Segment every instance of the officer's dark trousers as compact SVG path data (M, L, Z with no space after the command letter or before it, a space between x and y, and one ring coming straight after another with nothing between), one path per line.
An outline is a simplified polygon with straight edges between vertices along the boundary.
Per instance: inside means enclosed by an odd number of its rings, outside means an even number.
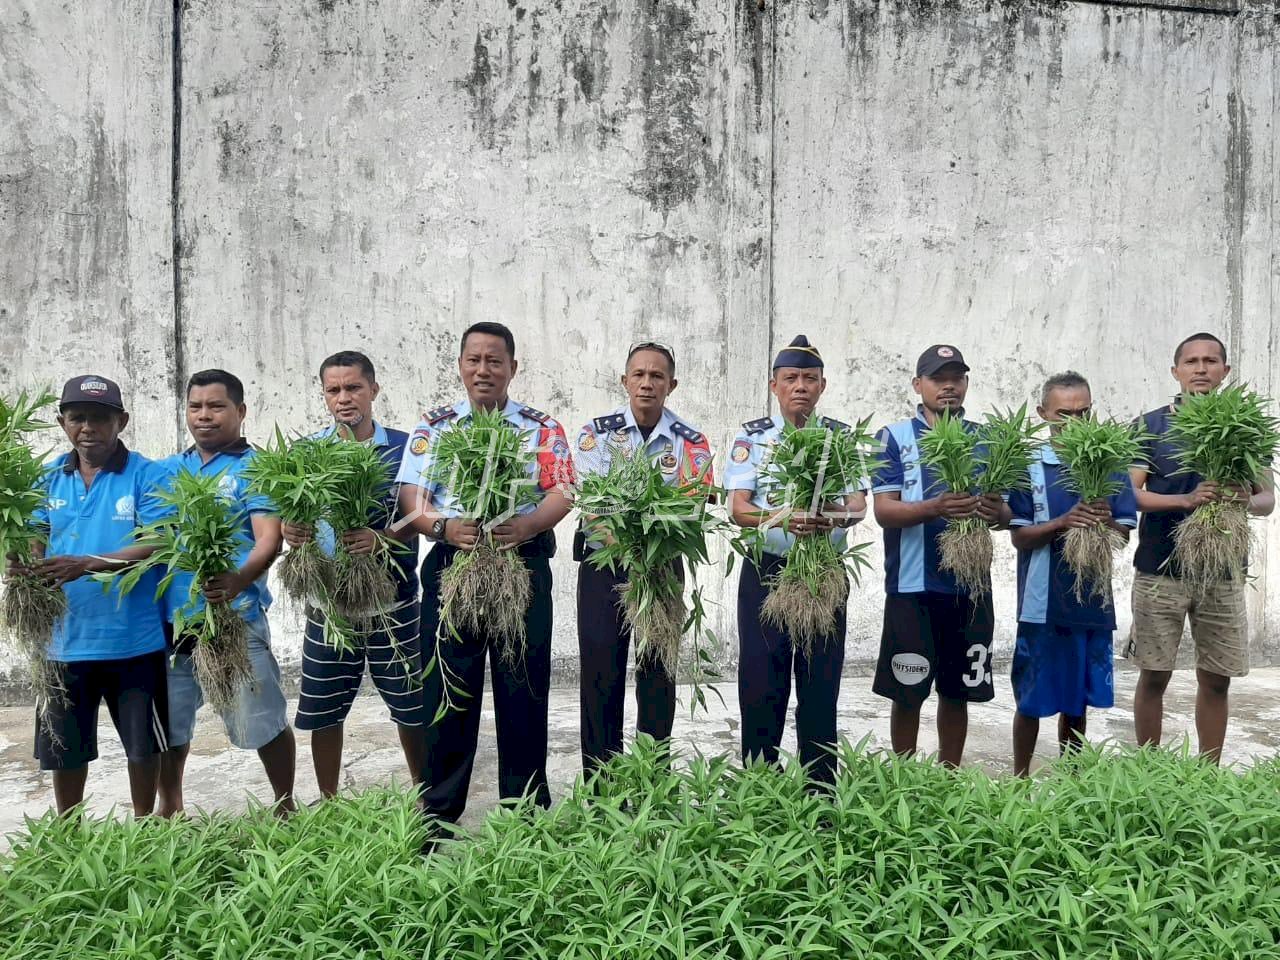
M837 739L836 710L844 658L846 611L842 608L838 613L836 635L814 643L812 656L807 659L786 634L761 622L760 607L768 592L762 582L780 570L784 559L766 554L761 569L749 561L743 565L738 594L739 667L738 684L742 726L742 753L744 763L759 758L776 765L785 722L793 669L797 695L796 720L799 759L808 769L811 780L828 783L835 781L836 759L832 751Z
M586 560L579 563L577 593L577 621L581 668L580 691L581 746L584 774L589 775L601 764L622 751L626 678L631 631L625 624L619 589L627 581L608 568L598 569ZM661 664L644 656L636 665L637 731L660 741L669 739L673 726L676 701L675 684ZM681 564L676 570L683 584L683 568Z
M551 805L546 773L552 622L552 578L546 539L541 536L518 548L532 575L533 596L526 617L527 645L524 661L509 665L500 661L498 647L487 638L465 634L459 639L447 634L437 640L440 574L452 561L457 549L444 544L434 544L423 563L422 631L421 638L424 665L437 655L439 660L424 678L426 760L423 775L423 803L425 814L456 823L464 811L476 754L487 659L492 680L496 727L500 799L514 799L529 793L541 807ZM445 684L449 684L452 706L438 719L433 721L445 695Z

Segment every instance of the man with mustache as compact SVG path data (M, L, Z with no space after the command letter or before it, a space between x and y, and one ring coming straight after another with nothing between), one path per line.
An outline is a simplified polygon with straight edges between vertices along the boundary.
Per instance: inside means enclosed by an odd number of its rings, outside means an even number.
M422 563L421 649L428 666L424 680L424 706L428 720L422 794L424 810L435 821L456 823L464 811L477 748L487 660L491 671L496 718L500 800L512 800L528 795L539 806L551 805L546 772L553 613L550 559L555 553L554 526L568 514L571 505L563 489L575 479L567 441L561 424L546 414L510 399L508 387L518 371L513 333L503 324L484 321L472 325L462 334L458 367L467 398L429 411L411 436L398 476L401 511L413 528L435 542ZM500 548L516 551L531 573L533 597L525 614L526 644L523 662L507 663L490 635L439 636L441 576L461 553L474 550L485 532L477 519L463 515L457 499L447 486L432 479L436 438L468 419L474 409L501 411L511 427L527 434L527 449L537 454L528 479L537 491L537 503L526 505L487 533ZM453 690L453 705L444 707L447 682Z
M577 464L581 473L607 474L614 456L645 455L657 463L668 483L683 484L698 478L711 484L711 454L706 437L664 406L676 386L674 353L669 346L643 340L630 346L621 383L629 398L629 403L584 425L577 439ZM584 774L590 775L598 766L622 750L626 670L631 637L619 599L626 582L620 571L597 567L588 559L601 542L592 536L589 518L575 538L575 559L579 561L577 597L580 668L581 745ZM636 653L637 731L661 742L670 738L675 715L675 680L656 659ZM681 564L676 571L682 583L685 572Z
M912 387L921 399L914 418L886 426L879 436L886 449L873 486L875 517L883 529L886 573L886 601L880 653L872 691L891 700L891 741L896 754L913 755L917 748L921 705L936 684L938 695L937 726L940 744L939 759L947 765L959 766L967 736L969 702L987 702L994 697L990 657L995 622L990 591L976 598L958 586L952 574L940 568L938 539L949 521L978 516L993 526L1006 526L1012 514L999 495L980 496L943 490L931 470L920 462L920 439L944 413L963 418L969 368L957 347L938 343L919 355Z
M1133 624L1127 654L1141 669L1134 700L1135 731L1139 745L1159 744L1162 734L1163 696L1172 674L1185 622L1189 619L1196 655L1197 692L1195 718L1201 756L1218 762L1228 723L1228 694L1231 678L1245 676L1250 669L1244 583L1228 579L1214 585L1204 597L1192 597L1184 587L1173 555L1176 529L1200 505L1232 497L1247 499L1249 512L1255 516L1269 516L1275 504L1270 472L1249 490L1224 490L1181 468L1167 433L1181 396L1215 391L1231 372L1224 343L1211 333L1196 333L1182 341L1175 350L1171 373L1180 386L1179 398L1145 414L1141 422L1150 436L1144 462L1130 470L1141 516L1132 595Z

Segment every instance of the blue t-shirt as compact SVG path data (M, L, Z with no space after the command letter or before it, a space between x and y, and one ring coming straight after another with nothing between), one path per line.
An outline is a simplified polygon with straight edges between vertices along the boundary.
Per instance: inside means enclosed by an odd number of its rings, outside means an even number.
M46 471L43 482L47 497L46 505L34 515L37 524L48 529L47 556L104 555L135 546L134 530L161 517L161 512L152 493L165 475L160 465L135 452L129 452L122 443L87 488L79 472L79 457L74 451L57 458ZM56 622L48 659L61 662L125 659L165 649L161 615L155 596L162 573L155 569L148 571L128 594L121 596L116 582L107 591L102 584L87 576L63 585L69 610Z
M392 525L398 514L398 488L395 481L408 440L408 434L402 431L386 428L375 422L371 440L387 466L387 487L382 505L368 516L368 526L375 531L383 531ZM417 562L417 536L399 546L392 554L397 587L397 606L417 599L418 589ZM317 540L324 552L331 557L336 551L336 538L332 527L324 520L317 527ZM334 435L336 427L330 427L316 436L321 437Z
M746 422L736 436L725 471L724 486L726 490L744 490L752 492L750 503L762 513L774 513L783 505L785 493L771 476L768 469L769 457L783 436L787 424L782 417L768 417ZM775 556L785 556L795 542L795 535L785 531L780 523L767 528L764 551ZM844 477L842 495L846 497L867 487L866 477ZM839 550L844 548L848 535L847 528L836 527L828 533L832 542ZM817 424L832 430L845 429L846 424L823 417Z
M1114 630L1116 626L1114 605L1096 597L1088 597L1084 603L1075 598L1075 576L1063 557L1064 538L1060 536L1036 550L1018 550L1018 618L1020 623L1041 624L1077 628ZM1042 524L1068 513L1081 499L1067 488L1065 473L1052 446L1043 445L1030 469L1031 490L1010 492L1009 503L1012 514L1011 526L1020 527ZM1137 525L1136 497L1129 475L1125 472L1114 475L1113 479L1122 485L1120 491L1108 498L1113 518L1118 524L1131 528Z
M1139 422L1151 438L1144 446L1141 466L1148 471L1146 490L1152 493L1166 495L1184 495L1193 491L1204 478L1192 472L1180 472L1182 468L1176 457L1176 449L1166 435L1176 407L1176 402L1145 413ZM1138 546L1134 556L1134 567L1145 574L1178 577L1180 572L1174 558L1174 536L1178 527L1190 514L1183 511L1143 512L1139 529Z
M252 523L253 515L276 515L276 507L267 497L249 493L247 480L240 473L256 453L243 438L239 442L221 450L206 463L202 459L199 449L194 446L161 462L170 479L185 467L190 473L221 474L219 485L223 496L241 515L241 544L236 560L238 566L244 566L255 544ZM164 596L165 616L172 623L179 608L188 616L203 609L206 602L198 587L193 591L193 575L180 572L174 577ZM265 573L238 595L231 604L247 622L253 622L270 607L272 600Z
M952 574L941 569L938 539L948 526L945 519L938 518L908 528L883 528L887 593L891 595L927 592L956 595L963 592ZM884 447L883 466L875 473L872 483L872 494L899 492L902 502L922 502L947 492L931 469L920 462L920 439L930 428L924 417L923 407L918 407L916 417L887 426L877 435ZM966 430L975 430L978 425L964 420Z

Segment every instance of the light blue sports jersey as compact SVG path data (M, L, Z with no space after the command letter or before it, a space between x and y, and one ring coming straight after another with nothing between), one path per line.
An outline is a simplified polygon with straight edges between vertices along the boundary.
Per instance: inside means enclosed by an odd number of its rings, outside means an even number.
M771 450L776 446L784 432L785 422L782 417L769 417L747 422L737 434L731 449L724 477L725 490L743 490L752 491L751 503L763 512L773 513L783 505L783 492L776 487L764 468ZM776 556L785 556L796 538L776 525L766 531L765 551ZM846 486L842 492L843 497L866 489L868 485L864 478L848 478ZM842 550L847 539L848 530L838 527L830 532L832 543ZM847 425L821 417L821 423L831 429L842 429Z
M46 503L34 516L35 525L48 529L47 557L102 555L135 546L134 530L163 516L152 493L166 475L160 466L137 452L129 452L122 442L87 488L79 471L79 458L75 451L56 458L43 475ZM55 624L48 655L51 661L68 662L124 659L164 650L165 642L160 611L154 598L162 573L150 569L128 595L120 596L117 582L109 588L87 576L63 585L68 610Z
M1116 629L1114 605L1092 595L1082 601L1075 598L1075 576L1063 557L1064 538L1059 536L1050 543L1033 550L1018 550L1018 607L1020 623L1044 624L1081 629ZM1013 491L1010 496L1011 526L1022 527L1042 524L1068 513L1079 501L1079 496L1069 490L1066 475L1052 446L1043 444L1030 468L1031 490ZM1136 498L1128 472L1114 475L1119 492L1107 498L1113 518L1118 525L1132 528L1137 526Z
M219 488L223 495L241 514L241 545L237 555L237 565L244 566L255 544L252 522L253 515L274 515L278 512L269 498L249 492L247 480L240 474L256 453L242 437L238 442L218 452L205 463L196 445L161 462L172 477L185 467L191 473L220 474ZM165 613L171 623L180 608L188 616L203 609L206 602L198 589L191 598L193 576L187 573L177 573L165 593ZM265 572L232 601L231 606L248 622L254 621L270 607L272 600Z

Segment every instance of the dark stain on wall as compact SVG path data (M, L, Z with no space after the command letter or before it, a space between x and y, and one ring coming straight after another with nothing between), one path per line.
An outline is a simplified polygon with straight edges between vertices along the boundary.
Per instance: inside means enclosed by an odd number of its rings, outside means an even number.
M226 180L248 173L250 151L248 142L249 132L247 122L243 120L231 121L223 118L216 126L216 133L218 145L218 172L221 179Z
M493 70L488 49L481 32L477 32L473 49L472 67L468 74L460 83L461 87L466 90L472 101L471 115L481 142L486 148L492 148L495 142L496 120L494 115Z
M734 21L739 56L750 62L756 111L757 129L764 121L764 107L765 59L769 54L765 42L765 18L774 15L768 8L761 9L758 0L734 0Z
M643 112L643 166L633 174L629 188L665 216L674 207L692 200L712 167L700 107L706 72L703 56L706 37L698 28L687 0L643 0L636 14L635 84Z

